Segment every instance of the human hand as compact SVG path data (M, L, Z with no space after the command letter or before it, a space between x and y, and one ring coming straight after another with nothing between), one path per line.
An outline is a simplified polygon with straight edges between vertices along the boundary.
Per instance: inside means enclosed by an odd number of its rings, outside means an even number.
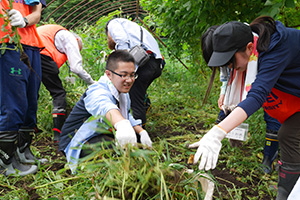
M27 25L26 24L22 15L18 10L13 9L9 11L8 10L8 14L11 26L20 27L18 28L23 28Z
M114 126L116 130L116 135L115 133L116 141L117 145L119 145L123 148L129 143L136 145L137 141L137 138L134 130L129 120L122 120L118 122L114 125Z
M220 94L220 96L218 100L218 106L222 111L222 106L224 101L225 95L226 94Z
M224 112L226 116L230 114L237 106L235 105L228 105L230 106L226 105L222 105L222 109Z
M197 151L194 157L194 164L196 164L199 160L201 156L201 160L199 166L199 170L203 170L205 168L206 171L215 168L218 158L220 150L222 146L221 142L224 137L226 136L226 132L219 126L215 125L210 131L205 134L201 140L197 142L190 145L189 144L189 148L194 148L198 147Z
M152 142L149 136L149 135L146 130L144 130L139 133L140 134L140 138L141 142L143 145L147 145L148 147L152 148Z

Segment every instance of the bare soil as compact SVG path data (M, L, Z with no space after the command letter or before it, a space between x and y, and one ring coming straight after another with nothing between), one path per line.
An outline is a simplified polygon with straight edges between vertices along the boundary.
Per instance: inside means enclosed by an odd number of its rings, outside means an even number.
M223 164L220 161L215 169L210 171L217 182L215 189L214 195L216 195L219 199L230 200L235 198L231 196L227 190L231 190L242 191L237 195L243 199L251 199L270 200L274 198L265 192L259 195L257 191L253 190L253 186L258 185L262 181L260 177L252 177L251 181L243 182L239 177L246 177L250 174L241 174L229 169ZM151 132L151 136L161 137L163 135L164 138L169 138L183 134L179 132L172 132L172 127L161 127L156 129L161 131L160 133L152 134ZM192 133L199 134L198 130L203 129L203 123L193 124L194 125L186 124L180 124L180 126L187 130L191 131ZM181 154L181 152L176 152L173 148L173 152L171 149L171 154L176 155ZM248 153L245 149L243 154L246 156L250 154ZM182 162L188 163L188 158ZM223 195L218 197L218 193ZM177 142L183 142L181 141L174 141ZM218 192L215 191L218 190Z

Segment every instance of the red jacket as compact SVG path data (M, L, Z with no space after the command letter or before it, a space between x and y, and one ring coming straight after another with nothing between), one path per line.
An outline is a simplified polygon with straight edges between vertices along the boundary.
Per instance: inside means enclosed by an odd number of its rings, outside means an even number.
M24 28L17 28L18 34L19 34L21 38L20 42L25 45L27 45L41 48L44 47L43 43L40 38L36 30L36 25L31 25L33 26L28 26ZM15 9L19 11L24 17L32 13L32 7L25 4L24 1L14 1L13 4L13 9ZM8 6L9 5L8 0L2 0L0 4L0 14L4 14L3 10L9 9ZM0 38L2 38L9 33L0 31ZM4 22L3 18L0 18L0 24L1 28L4 23ZM6 27L7 30L11 31L11 27L10 22ZM9 39L5 39L3 42L8 43ZM3 41L0 41L1 44L2 42ZM18 2L20 3L15 3Z

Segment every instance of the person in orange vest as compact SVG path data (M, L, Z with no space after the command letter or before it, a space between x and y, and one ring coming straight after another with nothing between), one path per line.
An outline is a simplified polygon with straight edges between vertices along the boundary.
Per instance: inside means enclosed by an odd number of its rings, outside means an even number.
M1 29L0 34L1 41L0 42L1 49L0 66L1 71L0 76L0 168L0 173L7 175L17 174L23 176L30 174L36 173L38 168L34 163L38 160L31 152L30 147L34 131L34 127L36 127L36 118L38 94L41 81L41 71L40 50L44 45L37 33L35 24L40 21L42 4L38 1L29 1L29 3L22 1L14 1L11 8L8 0L2 0L0 3L0 13L3 17L0 18L0 27L6 25L6 20L10 21L4 29ZM16 30L20 36L21 49L20 45L16 50L16 41L10 42L8 37L14 37L13 30Z
M82 79L89 85L94 83L94 81L90 75L83 69L82 62L82 57L80 53L83 45L81 38L77 35L69 31L65 28L59 25L51 24L47 24L49 25L44 25L37 28L38 33L45 46L45 47L41 52L42 76L42 81L46 88L50 93L53 99L53 124L54 142L58 144L61 130L66 118L66 108L67 104L66 99L66 92L59 77L59 69L68 59L70 66L70 70L76 74Z

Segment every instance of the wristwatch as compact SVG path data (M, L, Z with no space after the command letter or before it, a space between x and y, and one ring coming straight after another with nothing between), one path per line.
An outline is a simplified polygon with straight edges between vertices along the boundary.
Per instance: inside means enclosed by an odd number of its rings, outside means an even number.
M26 25L25 24L25 28L28 24L29 23L27 18L25 17L23 17L24 21Z

